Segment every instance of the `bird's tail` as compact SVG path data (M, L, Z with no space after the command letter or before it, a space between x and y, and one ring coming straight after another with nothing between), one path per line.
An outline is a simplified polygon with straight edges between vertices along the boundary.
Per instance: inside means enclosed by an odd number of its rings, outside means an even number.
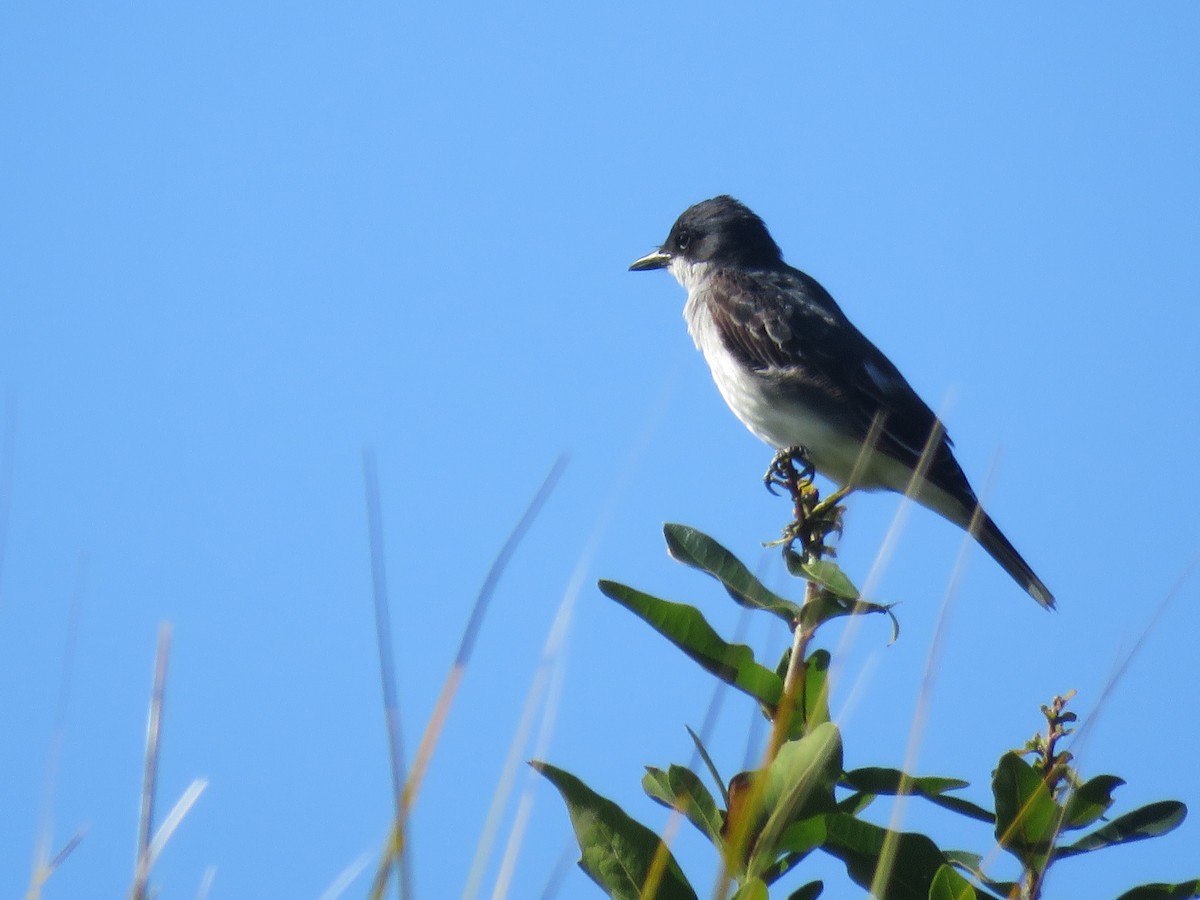
M994 522L982 509L977 508L969 526L971 532L980 544L997 563L1041 605L1049 610L1055 608L1055 599L1048 589Z

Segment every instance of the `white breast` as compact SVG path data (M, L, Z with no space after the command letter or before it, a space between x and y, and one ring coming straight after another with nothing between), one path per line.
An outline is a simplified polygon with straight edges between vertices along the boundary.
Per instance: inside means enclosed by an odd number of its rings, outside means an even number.
M703 353L719 391L729 407L752 433L776 450L803 445L819 472L843 486L853 478L856 487L869 490L885 489L906 493L914 488L910 484L912 471L884 453L872 453L865 459L863 442L836 428L806 405L776 388L770 370L757 372L744 367L726 347L709 310L705 293L700 287L704 280L707 265L673 261L669 270L689 292L683 312L689 332L697 348ZM917 501L965 527L970 511L964 511L958 501L930 483L922 481L912 493Z
M731 410L755 436L776 449L805 446L818 470L839 484L845 484L854 472L857 485L864 488L884 487L904 491L907 473L900 467L875 454L867 471L854 471L863 449L861 442L834 427L805 404L777 390L769 372L756 372L743 366L727 348L709 311L704 291L693 289L703 278L702 265L693 264L683 273L672 272L689 291L684 313L690 335L707 362L719 391Z
M709 311L703 292L693 291L689 295L684 312L690 334L707 361L718 389L730 408L752 433L777 450L801 444L810 450L818 467L834 478L844 467L847 477L858 449L853 441L847 441L805 406L782 395L772 387L769 373L759 374L743 366L726 347ZM842 466L838 458L850 454L849 465Z

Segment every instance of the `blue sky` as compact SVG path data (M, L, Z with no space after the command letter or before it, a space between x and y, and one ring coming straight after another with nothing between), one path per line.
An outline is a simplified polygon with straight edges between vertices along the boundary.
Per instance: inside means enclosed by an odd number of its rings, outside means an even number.
M1174 3L881 7L609 4L520 12L475 4L118 8L9 3L0 17L0 241L0 410L10 430L0 585L0 895L24 892L53 765L53 844L89 829L44 896L124 892L132 866L145 713L158 623L174 625L160 789L171 800L198 776L210 782L155 872L164 897L191 896L214 865L213 897L315 897L386 835L390 789L375 657L361 455L370 446L378 458L404 731L416 743L490 560L558 453L570 453L566 475L502 581L414 815L418 896L458 896L547 634L565 590L582 578L563 658L561 693L546 755L656 826L664 819L638 789L642 765L685 761L709 700L709 680L593 588L600 576L696 604L728 634L738 615L711 582L665 558L660 525L679 520L708 531L754 565L786 514L758 481L771 455L725 409L680 319L684 292L665 275L626 273L691 202L727 191L763 215L790 262L817 276L947 421L961 461L1000 524L1059 597L1060 612L1045 615L978 549L971 550L933 682L919 771L968 777L980 801L996 758L1039 726L1038 704L1072 687L1084 716L1200 549L1196 471L1200 247L1200 6ZM1124 775L1123 807L1174 796L1200 810L1195 647L1200 586L1187 579L1077 749L1084 772ZM878 600L900 601L901 641L872 621L857 630L838 692L850 764L899 764L960 532L916 509L875 589ZM1135 882L1200 875L1200 819L1168 838L1063 865L1052 896L1113 896ZM510 897L537 896L570 838L567 817L549 785L535 784L531 824ZM892 496L854 498L840 559L863 583L898 505ZM739 768L751 709L728 697L714 746L728 772ZM57 718L73 595L80 609L64 714ZM703 886L712 861L688 834L678 852ZM785 637L753 621L746 638L773 660ZM560 896L595 896L582 874L571 872ZM983 849L987 830L946 839Z

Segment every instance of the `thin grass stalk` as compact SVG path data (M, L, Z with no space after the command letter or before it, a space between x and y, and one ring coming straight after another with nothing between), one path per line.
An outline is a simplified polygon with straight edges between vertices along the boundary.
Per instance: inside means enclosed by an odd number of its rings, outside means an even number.
M534 757L543 758L549 735L547 730L557 711L558 688L561 677L563 649L576 602L586 573L590 567L598 539L597 534L579 560L561 600L543 646L540 663L527 692L523 709L507 753L476 849L462 896L463 900L474 900L479 891L494 839L515 778L522 750L526 745L539 710L543 717ZM519 837L515 847L511 838L516 834L515 824L506 851L506 856L519 850ZM499 880L492 897L504 896Z
M363 470L367 509L369 548L370 553L378 660L388 742L388 752L394 804L394 816L397 821L401 818L403 787L406 776L401 722L395 671L389 596L383 547L383 528L377 467L374 451L363 449ZM396 861L398 872L397 887L400 900L412 896L411 836Z
M55 716L43 790L40 833L35 854L30 886L26 896L28 900L38 900L42 887L53 872L70 853L82 838L83 830L77 831L64 848L52 860L46 859L53 837L53 810L58 768L65 736L79 623L85 591L87 564L87 557L81 557L76 572L68 613Z
M151 849L159 757L161 745L161 728L171 633L170 623L163 623L159 630L152 695L149 711L137 843L137 851L131 896L132 900L146 900L150 872L152 864Z
M910 478L904 494L907 499L914 498L925 479L935 451L941 444L944 434L944 425L937 419ZM870 891L872 896L881 896L890 880L895 863L899 833L889 827L885 833L879 864L876 868ZM907 785L903 782L908 778L906 767L893 809L893 815L897 815L902 806ZM976 519L982 512L981 507L976 505ZM913 743L910 739L910 750Z
M407 820L468 663L486 611L500 578L520 543L552 492L561 476L567 461L567 454L561 454L556 460L531 501L494 560L475 601L457 653L419 743L401 798L400 812L392 826L368 896L373 900L381 900L386 890L394 862L405 846Z

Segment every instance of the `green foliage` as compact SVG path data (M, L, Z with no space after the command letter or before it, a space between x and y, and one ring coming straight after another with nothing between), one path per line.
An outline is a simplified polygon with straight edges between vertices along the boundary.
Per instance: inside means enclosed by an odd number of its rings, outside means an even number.
M825 722L812 729L808 734L784 744L771 762L759 774L762 781L760 802L762 827L749 826L754 837L746 868L750 876L759 876L771 868L779 855L781 838L787 828L835 810L834 786L842 768L842 747L840 733L832 723Z
M930 896L937 872L949 862L931 839L921 834L891 831L851 815L839 813L826 819L827 837L821 848L845 863L849 877L857 884L868 889L878 886L872 893L894 900L925 900Z
M1083 779L1073 767L1071 754L1057 749L1076 719L1066 708L1070 693L1043 708L1048 728L1022 750L1003 753L992 775L992 810L956 795L970 785L965 780L872 766L843 771L841 733L830 720L827 699L831 653L810 646L822 624L844 615L886 612L897 629L890 607L865 601L847 575L828 558L827 535L840 527L840 506L820 503L809 481L776 473L774 485L789 487L797 519L784 529L783 552L789 572L805 583L800 603L770 591L728 549L696 529L671 523L663 528L669 554L675 559L716 579L737 604L783 621L792 632L792 645L774 671L757 661L750 647L725 641L694 606L664 600L612 581L600 581L601 592L637 615L708 672L754 699L771 722L772 734L763 766L724 778L699 737L688 729L718 796L707 787L702 775L683 765L648 766L641 785L653 801L679 812L713 845L723 879L716 895L741 900L767 900L780 882L815 852L841 860L849 880L881 900L1038 900L1047 871L1061 860L1168 833L1182 823L1187 811L1177 800L1153 803L1103 822L1123 781L1112 774ZM564 797L581 852L580 865L610 897L672 900L697 896L678 864L656 834L562 769L534 762ZM985 855L940 847L927 835L889 830L862 817L878 796L916 796L954 816L992 824L997 846L1015 858L1021 872L1018 882L994 880L984 868ZM1200 881L1146 884L1123 893L1117 900L1165 900L1200 897ZM810 880L792 886L786 900L815 900L825 889L823 882ZM1066 834L1093 829L1069 842ZM984 847L989 866L995 853Z
M1057 830L1057 807L1043 778L1014 751L1002 756L995 772L992 785L996 808L995 836L999 845L1013 853L1026 865L1044 865Z
M667 807L679 809L692 824L713 843L719 846L722 839L723 814L699 777L685 766L672 765L665 771L647 765L647 773L642 780L642 786L649 797Z
M1087 827L1101 818L1113 804L1112 791L1126 783L1123 779L1109 775L1101 775L1093 778L1077 787L1069 796L1062 824L1063 830L1072 830Z
M1054 859L1061 859L1104 848L1164 835L1178 827L1186 817L1186 805L1177 801L1160 801L1139 808L1123 815L1066 847L1057 848L1054 853Z
M961 798L946 795L946 791L969 787L969 782L957 779L932 776L918 777L909 776L895 768L865 767L843 773L840 784L868 797L884 795L912 795L924 798L937 805L970 818L989 823L995 822L995 814Z
M750 572L748 568L722 545L696 529L679 524L667 524L663 528L669 554L678 561L711 575L719 581L735 601L744 607L769 611L784 620L789 626L800 614L801 606L770 591Z
M931 883L928 895L929 900L977 900L978 895L973 886L950 865L944 864L937 871Z
M712 675L772 708L778 705L783 695L783 681L776 673L756 662L751 648L745 645L725 643L695 607L660 599L614 582L602 581L598 585L602 592L639 616Z
M655 833L630 817L614 803L595 793L576 777L547 763L533 762L534 768L554 784L566 804L581 850L580 866L613 900L638 900L649 883L652 871L657 874L651 895L659 900L694 900L697 896L677 863ZM665 863L656 866L656 859L661 857Z

